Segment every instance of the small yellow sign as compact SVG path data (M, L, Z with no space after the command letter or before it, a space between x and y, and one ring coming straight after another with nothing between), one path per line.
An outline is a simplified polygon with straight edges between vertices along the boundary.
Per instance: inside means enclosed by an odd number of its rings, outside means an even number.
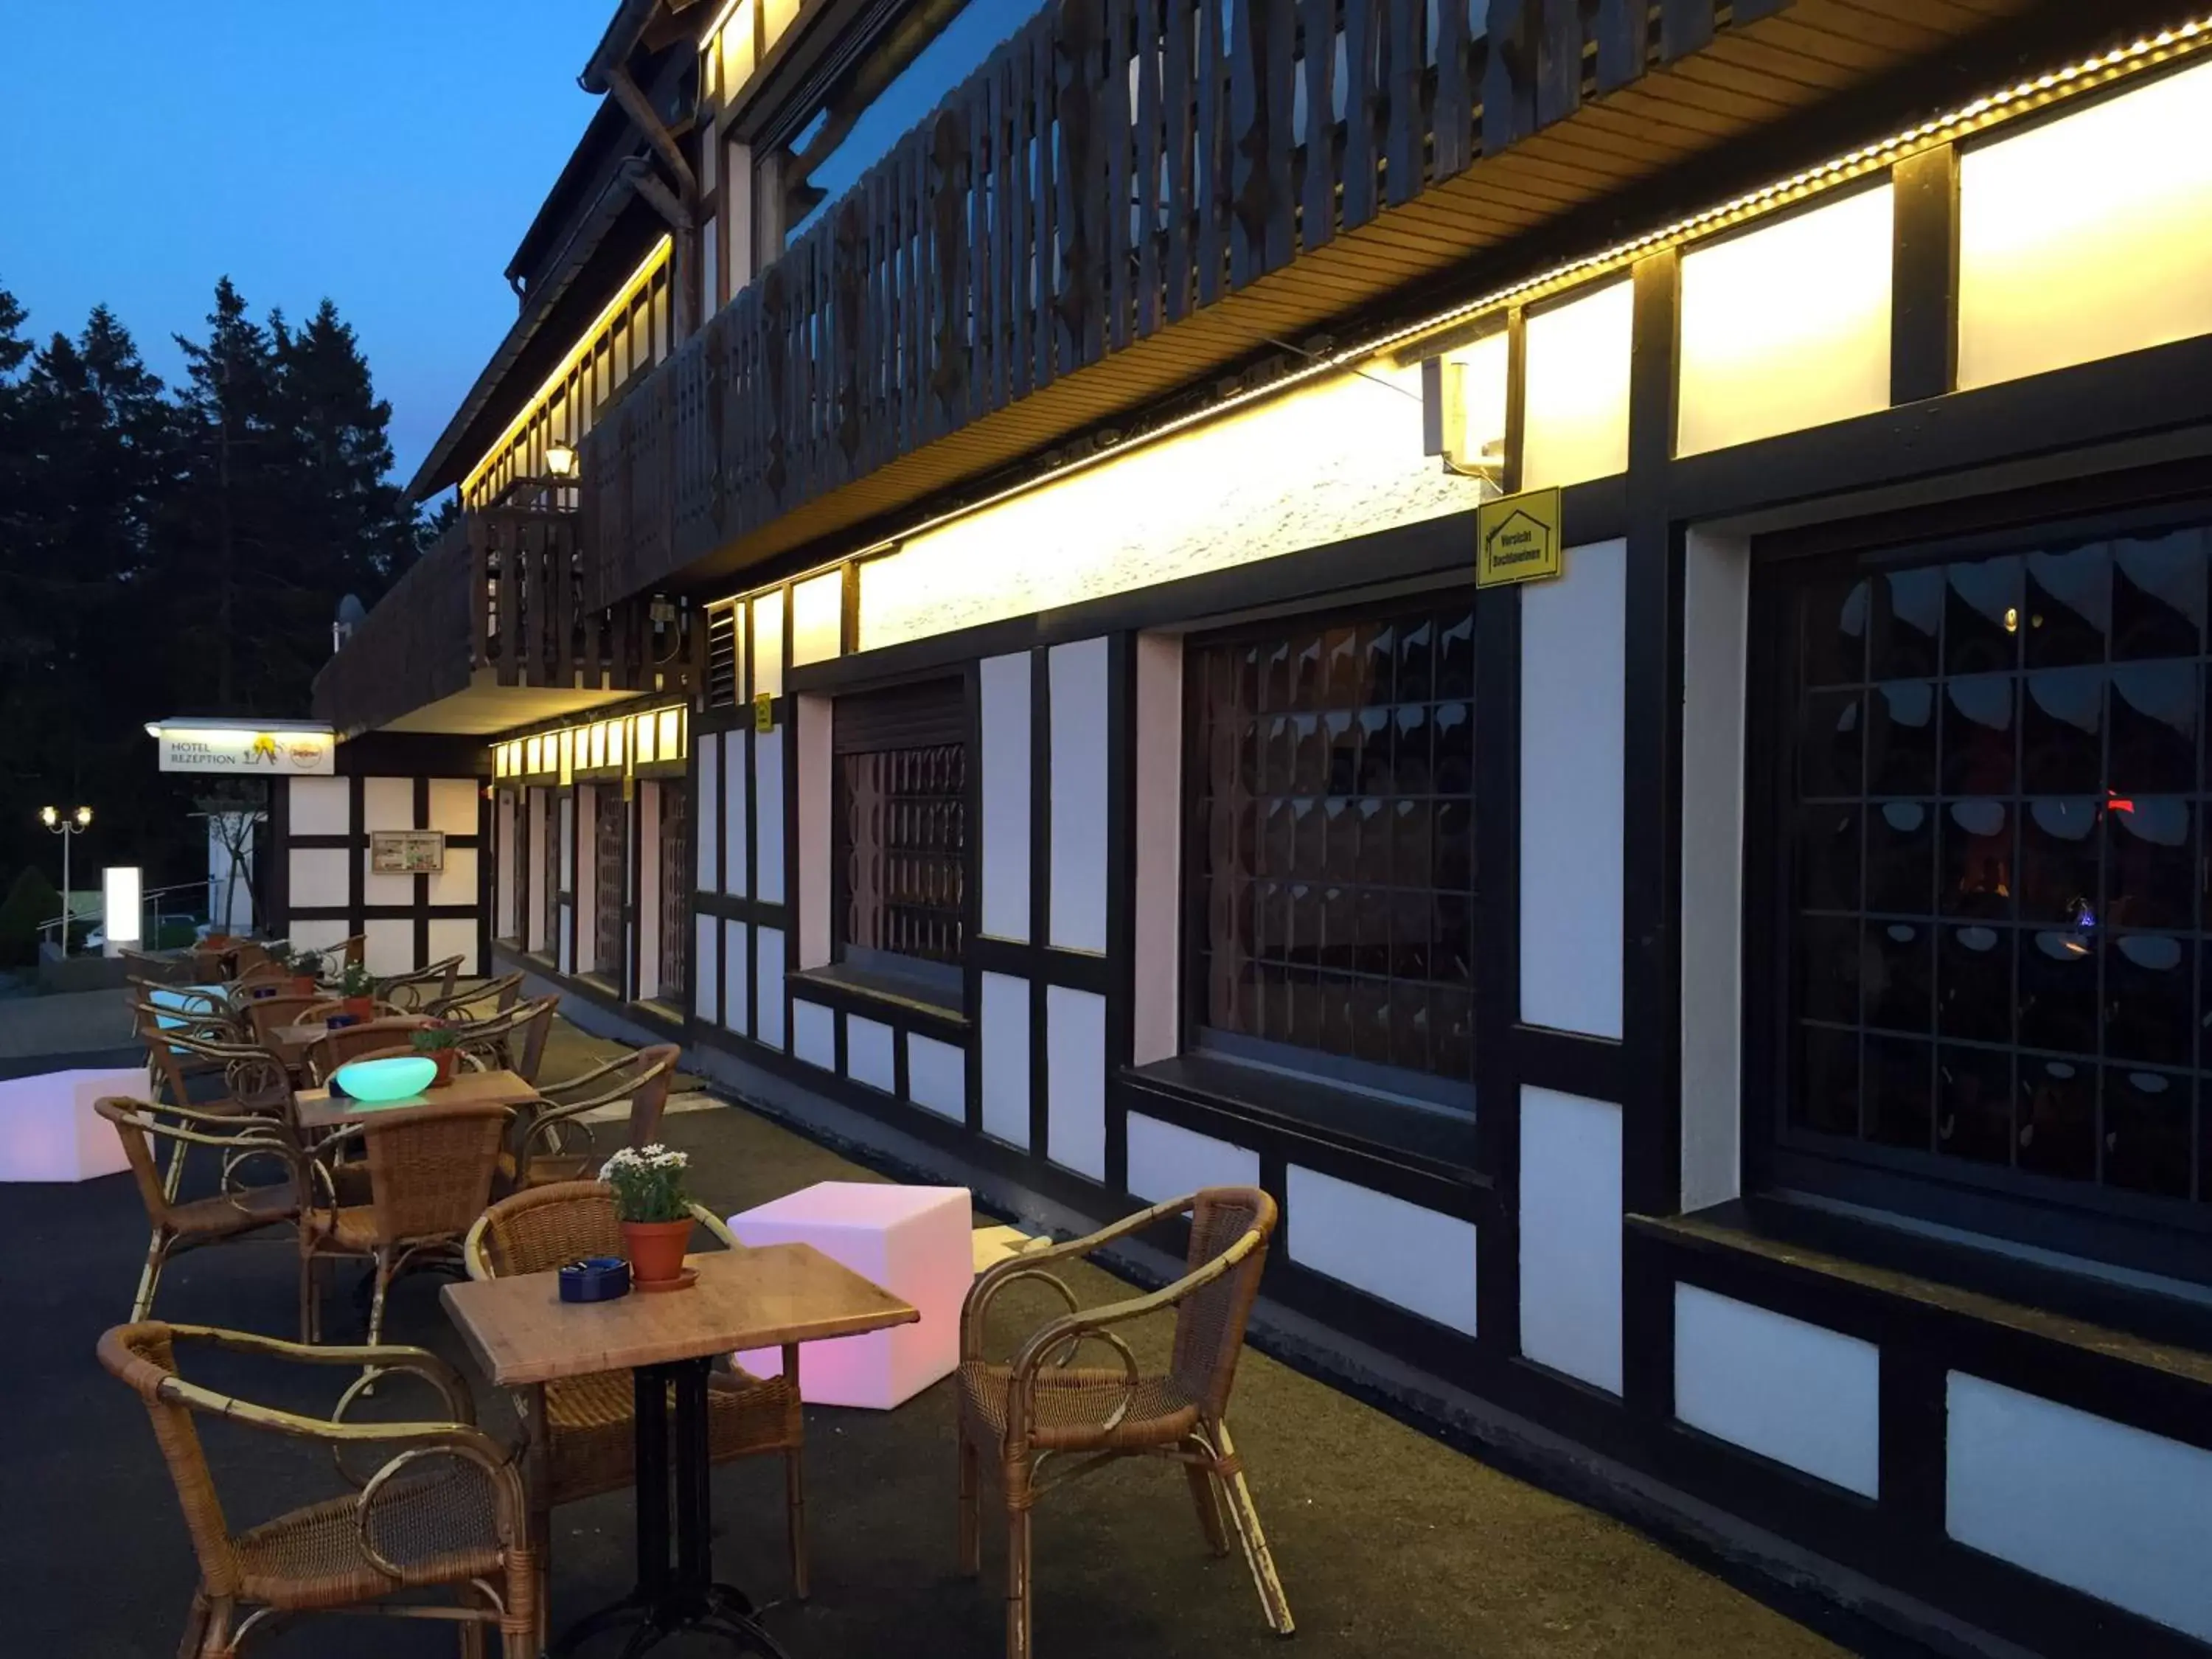
M622 799L626 803L633 802L635 798L635 781L633 775L625 774L623 780Z
M760 693L753 698L754 728L757 732L766 733L775 729L774 696L769 693Z
M1559 489L1553 487L1499 498L1482 504L1478 510L1478 586L1486 586L1556 578L1562 574Z

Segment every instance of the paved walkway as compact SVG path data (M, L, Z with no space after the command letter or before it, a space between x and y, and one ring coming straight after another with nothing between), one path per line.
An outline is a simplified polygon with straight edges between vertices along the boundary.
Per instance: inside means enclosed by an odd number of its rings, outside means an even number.
M126 991L102 990L43 995L0 995L0 1075L41 1068L28 1063L45 1057L98 1054L133 1048L132 1021Z
M1300 1630L1293 1650L1268 1634L1241 1559L1212 1560L1201 1549L1182 1481L1159 1467L1123 1465L1053 1496L1040 1508L1036 1561L1038 1652L1047 1659L1306 1655L1357 1659L1805 1659L1840 1651L1820 1635L1617 1522L1510 1479L1255 1352L1243 1361L1233 1415ZM39 1594L17 1599L4 1648L26 1652L146 1656L173 1652L195 1575L185 1534L141 1406L93 1362L96 1334L125 1312L145 1231L125 1176L77 1187L0 1187L0 1227L15 1265L0 1278L0 1322L11 1352L0 1370L0 1422L9 1425L5 1486L27 1500L0 1505L0 1559ZM982 1581L953 1573L952 1398L942 1383L894 1413L811 1408L807 1464L816 1594L766 1615L796 1659L987 1659L1002 1650L997 1525L989 1525ZM694 1152L699 1196L726 1213L823 1178L879 1178L747 1112L690 1099L667 1120L665 1139ZM294 1256L288 1237L184 1256L171 1270L156 1310L162 1316L289 1334L294 1322ZM240 1527L336 1488L323 1453L216 1424L204 1431L228 1513ZM784 1594L780 1472L737 1465L714 1474L718 1570L766 1599ZM617 1493L557 1512L556 1620L565 1620L625 1590L632 1576L629 1498ZM321 1619L278 1636L257 1652L399 1659L451 1653L449 1632L382 1621ZM325 1372L223 1364L210 1380L297 1409L327 1411L341 1383ZM390 1335L462 1358L427 1274L395 1291ZM1087 1303L1127 1293L1103 1272L1079 1271L1071 1280ZM1053 1310L1042 1297L1014 1307L998 1347ZM333 1338L349 1338L345 1298L334 1293L327 1312ZM422 1404L397 1387L376 1407L404 1416ZM503 1431L512 1419L487 1389L484 1420ZM1160 1351L1164 1327L1138 1346Z

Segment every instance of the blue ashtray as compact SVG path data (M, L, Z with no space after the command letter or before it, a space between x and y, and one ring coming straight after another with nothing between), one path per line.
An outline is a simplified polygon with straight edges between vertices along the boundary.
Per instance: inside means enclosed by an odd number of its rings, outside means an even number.
M358 1023L358 1016L344 1013L329 1015L324 1023L326 1030L334 1030L349 1027Z
M571 1261L559 1269L559 1295L563 1303L594 1303L618 1298L629 1293L631 1287L629 1263L621 1257L591 1257Z

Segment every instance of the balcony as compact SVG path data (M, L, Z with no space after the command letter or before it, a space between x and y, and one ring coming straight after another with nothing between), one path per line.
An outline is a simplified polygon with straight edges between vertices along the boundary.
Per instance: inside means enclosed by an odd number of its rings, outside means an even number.
M1850 111L1854 123L1894 123L1957 64L1952 42L2027 7L2025 0L1924 5L1897 0L1490 0L1479 33L1462 0L1059 0L1025 27L590 434L582 448L586 589L602 605L677 577L703 581L836 532L868 526L1256 358L1307 349L1313 334L1513 241L1523 262L1589 249L1680 210L1649 190L1624 214L1623 192L1703 155L1698 205L1838 149L1838 125L1819 104L1896 65L1927 59L1923 83L1898 76Z
M540 507L501 507L465 514L404 574L319 673L314 684L313 711L347 733L368 730L484 734L650 692L689 692L703 637L687 607L640 597L606 605L585 602L575 512Z

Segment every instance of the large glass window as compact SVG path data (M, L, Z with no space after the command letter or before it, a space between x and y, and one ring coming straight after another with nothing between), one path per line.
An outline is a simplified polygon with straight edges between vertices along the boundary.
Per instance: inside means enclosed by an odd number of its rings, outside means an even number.
M2203 743L2208 573L2212 533L2201 521L2104 534L2054 533L2016 539L2001 550L1904 549L1771 573L1782 672L1773 708L1792 753L1784 766L1755 755L1780 796L1777 834L1784 1147L2072 1208L2204 1224L2212 1198L2212 1100L2199 1079L2212 1054Z
M1464 1109L1473 1104L1474 633L1472 598L1465 593L1366 612L1279 621L1192 645L1186 661L1193 738L1188 788L1195 951L1193 976L1197 1046L1435 1104Z
M966 893L967 821L967 708L963 682L950 679L837 700L834 717L835 937L838 961L854 969L901 976L925 988L958 988Z

